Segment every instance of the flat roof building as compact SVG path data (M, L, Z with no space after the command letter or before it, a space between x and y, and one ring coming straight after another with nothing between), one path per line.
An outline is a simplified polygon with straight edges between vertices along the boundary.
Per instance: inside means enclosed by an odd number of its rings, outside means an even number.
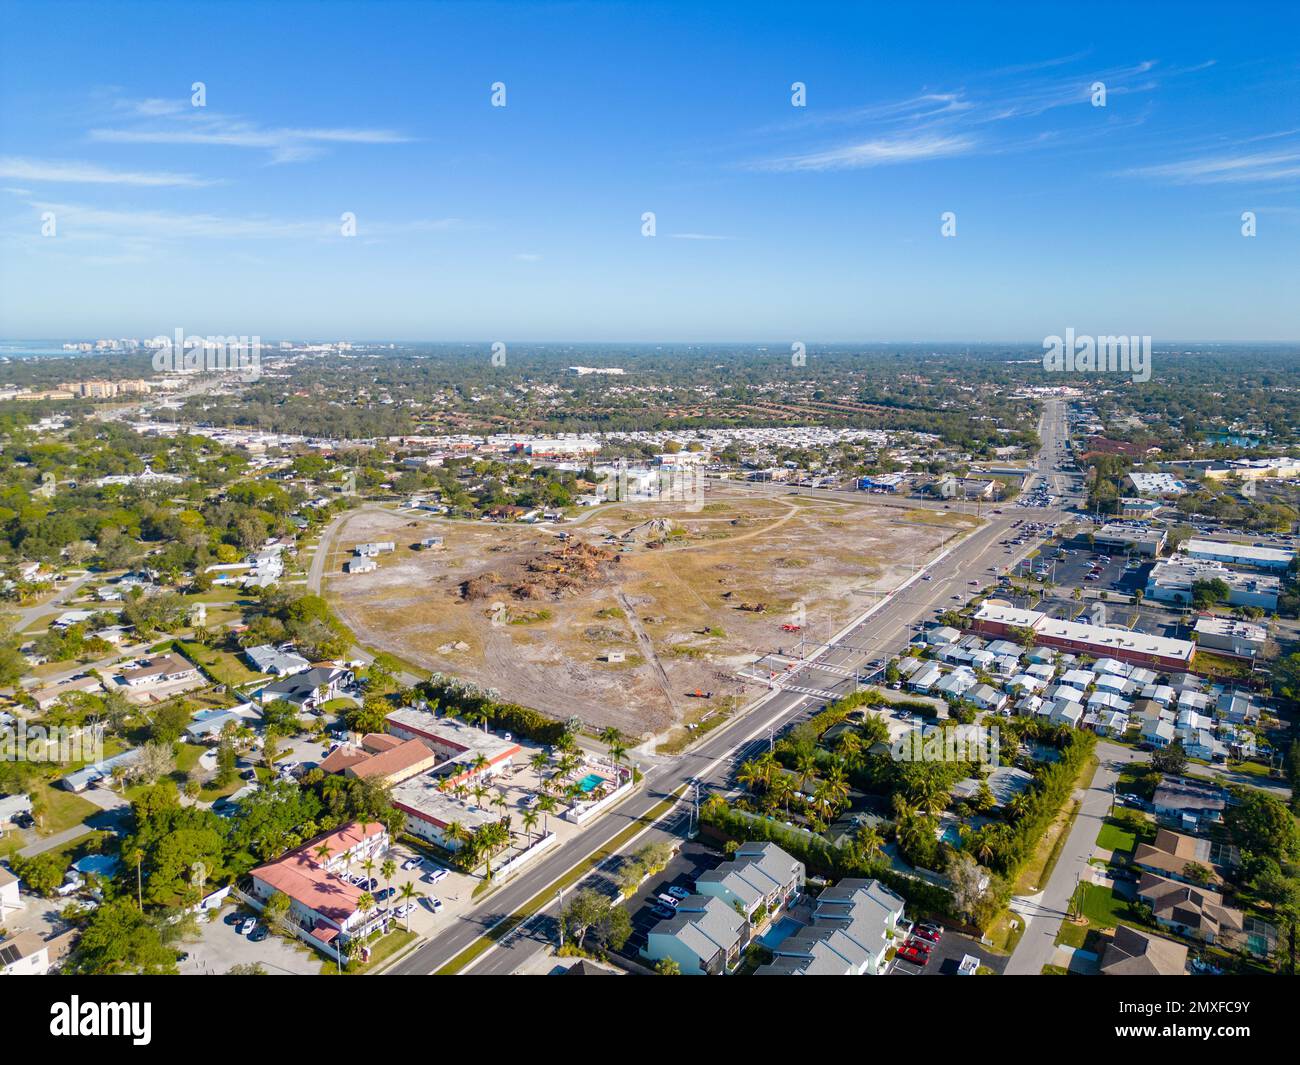
M972 627L978 632L993 636L1009 636L1015 629L1026 628L1033 630L1037 644L1103 658L1108 657L1165 670L1187 670L1194 656L1196 646L1192 642L1145 634L1127 629L1088 625L1056 619L1040 612L992 604L986 601L975 614Z
M1182 547L1189 558L1251 567L1259 569L1286 571L1295 557L1295 551L1237 543L1191 538Z

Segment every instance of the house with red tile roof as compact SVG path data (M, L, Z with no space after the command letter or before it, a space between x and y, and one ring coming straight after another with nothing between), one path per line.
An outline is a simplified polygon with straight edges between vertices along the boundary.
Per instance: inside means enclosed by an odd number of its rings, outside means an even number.
M364 891L348 881L344 874L353 866L372 858L378 859L390 846L389 834L382 824L352 822L332 832L315 837L277 860L255 868L250 872L251 888L247 895L255 905L263 905L275 894L282 893L290 899L289 917L301 939L332 954L351 938L367 934L376 921L376 911L360 909L359 902Z

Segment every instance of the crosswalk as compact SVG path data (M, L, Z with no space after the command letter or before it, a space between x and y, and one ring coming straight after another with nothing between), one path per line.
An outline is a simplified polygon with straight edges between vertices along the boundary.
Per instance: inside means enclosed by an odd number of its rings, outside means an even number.
M798 685L782 685L782 690L794 692L828 700L838 699L840 697L837 693L821 689L800 686Z

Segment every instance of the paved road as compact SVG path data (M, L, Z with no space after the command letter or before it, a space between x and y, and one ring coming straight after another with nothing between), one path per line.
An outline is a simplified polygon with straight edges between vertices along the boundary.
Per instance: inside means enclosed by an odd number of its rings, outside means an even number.
M1085 872L1103 822L1110 811L1115 782L1125 764L1148 757L1132 748L1101 742L1096 749L1100 763L1090 786L1083 794L1081 806L1046 887L1035 896L1013 899L1012 908L1026 918L1026 930L1013 953L1006 970L1006 975L1037 975L1052 959L1055 949L1055 941L1077 883Z
M751 709L701 740L695 747L675 759L646 768L643 788L596 822L591 828L499 889L474 911L452 922L447 929L387 971L393 974L430 974L608 842L635 821L663 837L675 830L682 815L678 807L652 826L645 817L656 805L695 778L707 785L727 785L736 766L770 743L775 733L825 700L788 689L765 694ZM855 674L866 662L902 650L911 636L914 626L946 608L955 593L965 599L970 579L987 584L990 567L1000 572L1032 546L1015 553L1000 543L1011 523L1021 517L1054 522L1061 512L1045 508L1037 511L1009 506L1002 515L989 514L987 524L929 562L858 620L817 649L789 683L819 691L845 693L856 688ZM533 931L541 920L512 935L506 948L497 947L479 960L471 972L512 971L545 943ZM1064 431L1064 405L1049 402L1040 427L1043 462L1050 468ZM620 849L620 854L641 844L640 838ZM1036 478L1027 478L1026 491Z
M51 598L39 604L21 608L11 611L12 629L14 633L22 633L37 620L49 614L59 612L59 608L63 606L88 582L103 575L86 572L62 584ZM105 604L105 607L111 609L112 604Z

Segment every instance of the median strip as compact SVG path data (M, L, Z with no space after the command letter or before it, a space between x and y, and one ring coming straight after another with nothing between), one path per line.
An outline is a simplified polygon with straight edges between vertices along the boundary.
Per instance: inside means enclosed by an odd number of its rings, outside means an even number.
M626 843L655 822L673 807L684 792L687 785L682 786L611 839L598 850L591 853L545 887L513 913L502 919L484 934L434 972L434 975L455 975L538 912L554 897L556 890L570 886L614 854Z

